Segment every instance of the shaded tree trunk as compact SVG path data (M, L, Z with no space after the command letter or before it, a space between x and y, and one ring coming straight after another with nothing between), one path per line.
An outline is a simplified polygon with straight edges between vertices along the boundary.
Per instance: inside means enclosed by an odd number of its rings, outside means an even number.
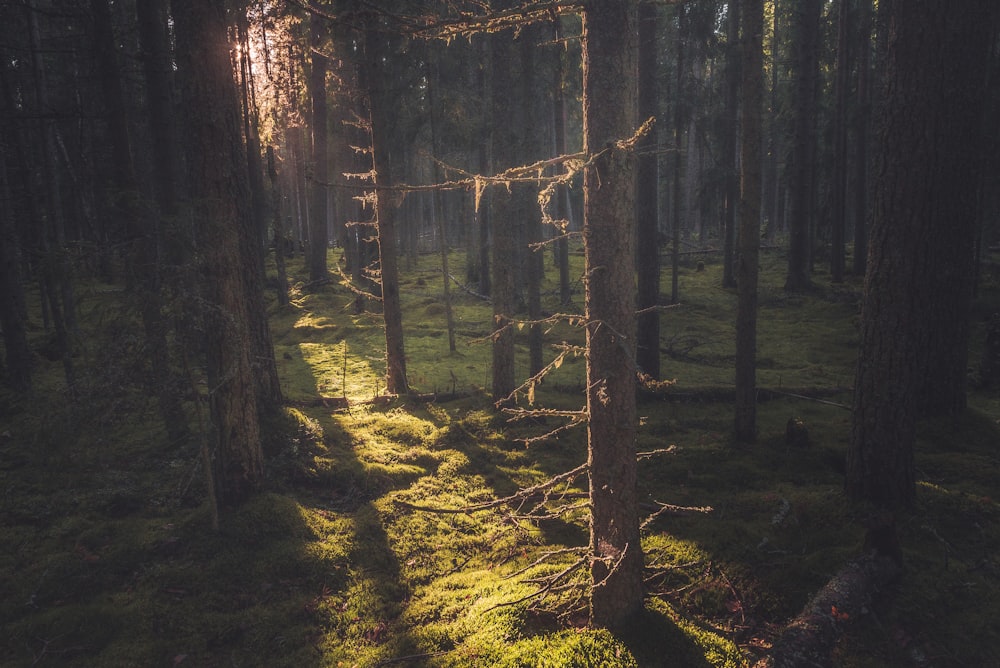
M191 203L201 257L201 272L205 303L203 328L208 370L209 403L214 435L212 440L214 493L220 508L235 506L259 489L264 471L259 422L257 384L254 375L254 318L250 311L258 302L251 293L257 264L244 255L245 245L257 241L249 205L250 199L236 88L229 53L225 4L222 0L172 0L177 44L178 76L182 84L182 98L186 114L187 164L190 180Z
M803 291L810 287L811 241L815 179L816 94L819 76L820 19L822 10L822 0L803 0L794 6L794 50L795 72L794 77L792 154L788 183L790 193L788 266L785 289L791 292Z
M886 0L879 4L887 29L885 93L880 114L878 164L875 173L873 218L865 286L851 444L848 451L846 488L850 499L890 509L911 506L915 498L914 444L916 419L933 409L957 409L964 401L964 381L955 383L959 364L964 377L967 348L978 176L977 145L982 118L985 69L997 8L991 0L970 1L960 13L946 0L915 3L905 0Z
M312 178L310 182L310 211L308 228L309 242L309 269L311 282L327 279L327 227L328 139L328 110L326 80L328 61L324 54L326 19L314 13L310 18L310 44L312 48L310 57L309 92L311 100L312 162Z
M660 313L658 309L660 290L660 265L659 252L657 143L655 125L638 146L636 214L637 212L637 306L639 313L637 321L636 362L639 370L654 379L660 379ZM657 72L656 7L644 2L639 8L639 63L638 114L641 122L657 115L657 95L656 84Z
M32 353L28 344L25 317L25 296L20 274L20 243L17 237L14 219L14 205L9 181L6 157L0 157L0 324L4 340L7 383L14 391L25 392L31 388ZM0 142L4 156L8 155L7 127L0 127Z
M108 0L90 0L94 23L94 37L103 96L108 114L108 127L113 158L112 179L114 189L112 215L132 246L128 259L130 287L137 292L151 373L150 385L158 400L160 411L168 436L172 442L184 440L190 435L187 417L180 399L179 383L174 380L169 363L170 357L167 339L167 324L161 310L160 271L158 253L158 232L154 219L144 227L141 222L144 217L139 205L140 194L133 159L120 69L115 48L116 41L112 25L111 10Z
M736 232L736 210L741 205L738 167L737 139L739 132L740 42L739 44L740 4L739 0L730 0L727 4L727 29L725 67L725 106L723 112L723 121L724 127L720 143L721 161L722 170L725 176L725 189L723 225L723 264L722 287L727 288L736 288L737 282L734 270L734 248Z
M838 28L836 67L834 93L833 144L834 142L831 225L831 250L830 265L831 281L835 283L843 282L845 270L845 234L847 226L848 144L848 109L847 105L849 76L852 65L849 36L851 21L851 0L839 0L837 24Z
M738 299L736 326L736 387L735 436L738 441L753 442L756 437L756 361L760 220L762 192L761 183L761 144L763 89L763 0L741 0L743 14L742 69L741 152L741 183L739 253L737 267Z
M631 151L618 148L614 142L627 138L635 131L637 112L637 3L627 0L593 0L584 4L582 40L583 50L583 76L584 149L594 162L584 171L584 240L586 257L587 393L591 519L590 538L592 583L590 617L595 626L621 629L643 608L643 554L640 542L636 480L636 433L637 427L635 357L635 158Z
M872 9L872 0L858 0L856 29L857 35L857 57L856 106L853 126L854 136L854 157L855 161L853 182L854 236L854 248L852 273L857 276L864 276L867 261L869 205L868 201L869 185L869 160L868 147L870 140L871 97L870 72Z
M493 310L492 377L492 395L495 402L503 402L515 389L515 331L512 320L515 306L515 284L516 260L514 220L517 214L515 197L511 190L503 186L491 188L489 204L490 220L492 229L491 278ZM517 136L522 130L514 125L513 95L514 87L510 69L515 50L508 35L491 36L490 49L492 106L491 123L493 166L498 171L512 167L517 157L514 150L518 143Z

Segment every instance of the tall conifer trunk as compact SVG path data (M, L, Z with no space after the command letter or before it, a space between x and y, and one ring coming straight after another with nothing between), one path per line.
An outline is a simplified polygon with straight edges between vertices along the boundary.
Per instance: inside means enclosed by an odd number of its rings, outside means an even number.
M592 0L583 6L583 93L584 149L592 161L584 173L584 240L586 260L587 392L591 524L590 537L592 586L590 617L595 626L621 629L643 608L643 559L638 520L636 445L637 428L635 346L635 158L632 150L618 145L636 130L637 106L637 3L627 0Z

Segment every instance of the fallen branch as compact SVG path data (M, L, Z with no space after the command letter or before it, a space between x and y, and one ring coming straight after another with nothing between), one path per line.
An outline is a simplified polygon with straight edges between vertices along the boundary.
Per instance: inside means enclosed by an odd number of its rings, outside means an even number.
M900 568L896 561L873 550L865 555L848 563L818 592L799 615L786 626L769 654L756 663L754 668L799 668L805 666L831 666L831 653L846 627L865 614L873 599L899 576Z

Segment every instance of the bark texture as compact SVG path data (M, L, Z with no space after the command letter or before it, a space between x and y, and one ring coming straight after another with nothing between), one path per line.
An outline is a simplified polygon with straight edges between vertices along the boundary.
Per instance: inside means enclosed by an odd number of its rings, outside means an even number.
M636 130L637 62L637 4L627 0L599 0L586 3L583 15L584 148L593 161L584 173L584 239L586 262L587 392L591 521L590 546L592 553L591 623L598 627L621 628L643 607L643 556L640 541L637 501L635 443L637 424L635 350L635 157L631 150L618 144Z

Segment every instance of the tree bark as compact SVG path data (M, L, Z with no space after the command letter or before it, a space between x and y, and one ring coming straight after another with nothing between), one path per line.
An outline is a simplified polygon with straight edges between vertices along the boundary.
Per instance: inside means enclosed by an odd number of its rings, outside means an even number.
M491 281L493 308L492 378L492 395L495 402L503 402L515 389L515 330L513 324L515 301L515 281L516 261L514 219L518 214L512 187L499 186L491 188L489 215L492 228ZM493 35L491 39L491 78L493 167L498 171L514 166L516 158L515 148L518 144L517 136L522 130L515 126L512 96L514 88L510 69L515 52L508 35Z
M251 307L258 303L250 293L256 266L242 253L246 243L257 241L249 206L250 200L236 89L229 52L224 0L173 0L173 12L177 42L177 64L186 115L187 165L190 177L191 203L202 260L200 265L206 306L203 325L208 367L209 403L214 434L212 441L214 491L220 508L235 506L257 490L263 479L263 457L259 428L258 397L252 357L254 350Z
M846 489L851 499L890 509L912 506L916 494L913 452L916 419L936 408L957 409L964 401L964 375L966 364L978 176L976 144L982 119L985 64L997 9L990 0L975 0L958 13L947 0L913 3L906 0L887 0L879 5L888 30L885 90L881 111L878 162L875 173L873 220L865 286L851 444L848 451Z
M389 77L379 68L387 52L382 47L383 34L378 30L378 15L371 14L366 18L365 45L365 85L368 91L372 150L372 166L375 176L376 226L386 351L386 391L391 394L404 394L409 392L407 378L399 287L396 215L399 202L392 188L394 181L392 158L390 149L391 133L391 100L384 86Z
M743 6L742 80L741 143L741 179L739 257L737 268L738 300L736 327L736 384L735 436L738 441L753 442L756 437L756 359L760 222L761 200L761 119L763 99L763 0L739 0Z
M899 566L891 559L874 552L847 564L816 594L799 615L787 625L767 656L756 663L754 668L800 668L804 666L832 666L831 654L844 630L865 613L874 598L899 575Z
M9 180L6 155L9 155L7 137L8 127L0 127L0 141L3 148L4 157L0 157L0 324L4 340L7 383L16 392L27 392L31 387L32 353L28 345L25 318L25 296L20 274L20 243L17 237L14 215L14 207Z
M831 281L835 283L843 283L845 270L845 234L847 226L848 142L848 109L847 105L849 74L852 64L852 54L848 37L851 24L851 0L839 0L837 25L838 29L835 84L834 89L835 103L833 124L834 142L831 226L831 250L830 265Z
M167 336L167 325L161 310L157 225L153 222L142 225L143 216L139 204L140 195L133 157L120 69L116 51L109 0L90 0L94 23L94 37L103 96L108 114L108 126L113 158L112 180L114 189L112 215L132 247L128 256L130 286L137 292L151 373L150 386L157 396L161 415L169 438L174 443L189 437L189 427L186 414L180 400L179 383L175 382L169 365L170 357Z
M804 0L794 5L794 58L795 64L793 106L793 144L788 186L790 192L788 268L785 285L786 291L797 292L810 288L811 236L815 182L815 169L816 96L819 74L820 19L822 10L822 0Z
M720 138L721 166L725 181L723 217L723 269L722 286L729 289L737 287L737 281L734 270L734 248L736 233L736 211L740 205L739 167L737 149L737 140L739 133L740 46L739 42L740 8L740 0L730 0L727 4L725 75L725 104L723 112L723 130Z
M643 554L640 542L637 501L635 443L637 426L635 350L635 156L617 143L635 132L637 111L637 3L629 0L592 0L584 4L582 33L584 149L593 162L584 170L584 242L586 258L587 384L589 489L591 505L590 551L592 584L590 618L594 626L622 629L643 607Z
M309 92L311 100L312 162L312 178L310 182L309 249L309 261L310 281L321 281L327 278L327 225L328 141L328 111L326 81L328 61L324 53L326 20L318 14L312 14L309 25L311 53L310 59Z
M637 353L636 362L639 369L653 379L660 379L660 312L656 309L660 298L660 266L659 251L657 143L655 126L638 144L637 187L636 211L637 215L637 307L640 312L637 323ZM657 53L656 24L657 10L652 4L644 3L639 6L639 64L638 115L641 122L657 115Z

